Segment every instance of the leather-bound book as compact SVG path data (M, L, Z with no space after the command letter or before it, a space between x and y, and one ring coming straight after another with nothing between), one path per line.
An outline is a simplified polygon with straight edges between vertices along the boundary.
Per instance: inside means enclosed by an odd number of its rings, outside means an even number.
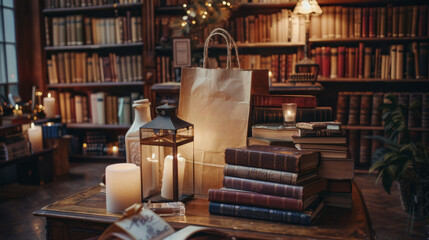
M427 36L428 32L428 6L424 5L420 6L419 7L420 11L419 11L418 30L418 36L421 37Z
M369 7L368 24L368 35L371 39L372 38L376 37L377 27L377 17L376 12L377 14L377 10L375 7L371 7L370 9Z
M322 47L322 76L325 77L330 77L330 64L331 66L330 57L330 47Z
M332 78L336 78L339 76L337 75L338 69L338 49L336 48L331 48L330 55L330 63L331 67L330 72L330 77Z
M359 125L360 104L360 100L361 96L359 92L355 92L350 94L349 105L348 124L349 125Z
M388 4L387 7L387 12L386 29L386 36L388 37L392 37L393 35L393 6L390 4Z
M399 8L400 7L397 6L393 7L392 26L392 37L398 37L399 33Z
M365 60L364 52L365 48L363 43L359 43L358 64L358 78L363 78L364 74L364 58Z
M371 122L370 123L371 126L380 126L381 124L381 111L379 108L380 104L383 103L383 93L375 93L373 94L372 103Z
M252 145L240 148L227 148L225 152L225 163L228 164L252 167L277 170L298 173L310 172L317 167L319 160L319 153L307 150L299 150L291 148L273 146Z
M349 101L348 103L349 98L349 94L345 92L339 92L338 97L337 105L336 120L342 124L346 124L347 122L348 111Z
M337 76L340 78L344 78L345 76L345 65L346 53L346 49L344 46L341 46L339 47L338 48L337 68Z
M372 108L371 110L372 98L372 93L370 92L364 92L366 93L362 93L361 97L360 110L360 117L359 124L365 126L369 126L370 124L371 116Z
M360 158L359 163L362 165L366 165L366 166L370 163L371 159L371 139L370 139L366 137L371 136L371 131L367 130L362 130L360 134Z
M362 35L360 35L364 38L369 36L369 8L363 8L362 11Z
M420 44L419 42L419 65L420 63L419 70L420 71L419 76L421 78L428 78L428 53L429 43L425 42L421 42Z

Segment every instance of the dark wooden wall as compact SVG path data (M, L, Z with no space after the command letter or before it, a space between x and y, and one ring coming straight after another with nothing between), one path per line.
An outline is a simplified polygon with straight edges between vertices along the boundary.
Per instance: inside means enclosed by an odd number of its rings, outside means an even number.
M18 65L19 87L19 92L23 100L27 101L31 99L31 91L33 84L39 88L43 89L45 88L44 77L43 59L42 48L42 36L41 38L42 31L40 23L41 17L40 7L41 1L37 0L15 0L15 16L17 57Z

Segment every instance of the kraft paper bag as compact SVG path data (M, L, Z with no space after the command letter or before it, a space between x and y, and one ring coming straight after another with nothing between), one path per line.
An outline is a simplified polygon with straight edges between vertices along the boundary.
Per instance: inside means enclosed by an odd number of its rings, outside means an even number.
M215 29L210 35L206 41L204 49L204 61L203 68L183 68L179 101L178 114L179 118L194 124L194 150L195 172L195 194L207 195L209 188L221 188L223 184L223 167L225 163L224 158L225 149L229 147L238 147L245 146L247 137L252 94L268 95L268 70L251 70L231 69L231 47L235 47L236 58L239 66L237 48L234 41L224 29ZM209 42L214 35L219 35L226 39L227 55L227 69L206 69ZM191 149L187 149L184 155L189 155Z

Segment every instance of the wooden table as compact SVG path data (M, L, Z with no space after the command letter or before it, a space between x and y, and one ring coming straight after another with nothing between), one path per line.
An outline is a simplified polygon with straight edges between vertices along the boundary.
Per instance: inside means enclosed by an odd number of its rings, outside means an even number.
M374 239L368 214L361 194L355 182L352 189L353 209L326 208L323 212L314 222L312 226L304 226L249 219L212 215L208 211L208 199L194 199L186 204L186 217L163 217L166 221L176 229L180 229L189 225L196 225L212 227L228 232L232 236L242 239L305 239L309 238L322 239ZM118 219L121 215L107 213L105 207L105 195L101 187L97 186L44 207L32 214L46 218L47 239L83 239L99 235L112 223Z

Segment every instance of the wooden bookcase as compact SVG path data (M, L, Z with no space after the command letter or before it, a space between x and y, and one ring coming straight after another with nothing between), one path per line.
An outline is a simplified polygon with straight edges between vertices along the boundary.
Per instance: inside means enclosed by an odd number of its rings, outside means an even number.
M153 30L153 24L150 20L153 10L152 1L145 1L135 0L130 3L120 3L97 5L88 2L102 4L105 1L57 1L57 6L46 6L53 1L41 1L40 2L42 54L43 77L45 81L43 92L52 91L58 93L68 93L82 95L88 97L88 105L90 105L89 93L102 92L110 96L123 97L135 93L146 98L150 97L150 86L151 76L149 63L154 44L152 40ZM141 71L138 80L135 72L126 72L131 76L135 76L131 81L119 81L121 76L112 76L112 81L104 81L100 76L99 81L92 82L84 81L50 81L49 74L48 60L52 60L53 56L59 53L84 53L88 55L99 54L100 58L112 54L116 56L135 56L123 61L135 67L130 70ZM53 34L52 19L78 15L85 19L90 18L92 23L95 19L102 19L122 17L129 15L136 17L136 21L141 23L134 30L141 33L141 38L125 40L123 33L120 43L114 40L103 44L94 44L93 33L90 44L86 44L85 22L82 20L82 28L80 32L83 36L83 45L68 45L67 38L65 44L53 46ZM83 139L87 131L105 133L107 142L117 142L117 136L124 135L131 124L121 124L117 123L111 124L93 124L89 122L79 122L65 120L68 132L80 141L78 145L82 146ZM88 156L81 153L80 148L71 157L76 160L86 160L91 159L113 161L125 161L125 157L108 155L100 156ZM82 4L86 3L86 6L58 7L63 4L76 2ZM110 60L110 70L115 69L116 73L122 69ZM121 31L131 31L124 26L125 22L121 22ZM82 71L88 71L89 67L86 62L82 65L88 67ZM97 35L105 37L106 32L102 32ZM74 35L66 28L66 34ZM130 117L132 122L131 112L133 111L130 103ZM92 32L97 28L92 25L91 26ZM57 106L60 104L57 97ZM99 66L102 72L103 66ZM134 23L130 21L129 26ZM140 57L141 61L136 61ZM127 76L128 80L132 78Z
M412 93L419 92L423 92L427 93L429 89L429 78L420 79L410 78L388 79L378 78L372 77L368 78L348 77L335 78L319 76L318 80L323 86L323 91L314 91L314 89L301 89L284 87L270 87L270 94L299 94L304 93L317 95L319 106L332 106L335 119L338 97L338 93L343 91L364 92L408 92ZM351 46L356 47L361 43L373 47L385 47L394 44L402 44L406 45L413 42L422 43L429 42L429 35L412 37L408 36L400 37L362 37L340 38L310 38L310 51L318 47L334 47L343 46L347 47ZM330 6L338 6L356 8L396 6L423 5L428 5L427 1L419 0L404 1L396 0L319 0L318 3L323 8ZM261 43L238 43L240 54L260 54L293 53L302 48L303 43L277 42L265 42ZM271 4L253 3L245 3L233 10L231 18L262 14L271 14L286 9L293 10L297 2L290 3ZM180 17L186 14L183 6L165 6L155 8L155 15L161 18L164 16L175 16ZM363 131L383 131L383 126L345 125L345 129L359 133ZM171 55L171 48L157 47L156 52L159 56L166 56ZM413 127L410 131L427 135L429 131L429 128L417 127ZM214 45L211 49L214 54L224 54L221 48L225 46L221 44L219 45ZM360 164L358 159L356 159L357 168L369 168L370 162ZM202 45L192 46L197 51L202 52Z

